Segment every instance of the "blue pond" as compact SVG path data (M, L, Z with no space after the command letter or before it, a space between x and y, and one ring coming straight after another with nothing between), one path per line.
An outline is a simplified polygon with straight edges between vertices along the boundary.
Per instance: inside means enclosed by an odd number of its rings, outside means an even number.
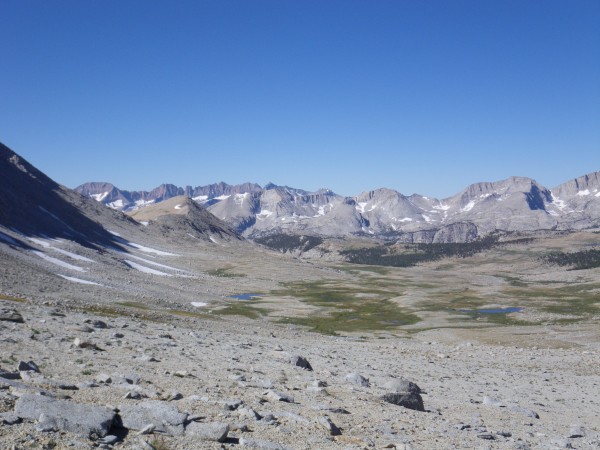
M523 307L509 307L507 308L495 308L485 309L463 310L458 311L467 314L505 314L523 311Z
M256 298L261 296L263 294L255 293L244 293L242 294L234 295L227 297L230 298L240 300L251 300L256 299Z

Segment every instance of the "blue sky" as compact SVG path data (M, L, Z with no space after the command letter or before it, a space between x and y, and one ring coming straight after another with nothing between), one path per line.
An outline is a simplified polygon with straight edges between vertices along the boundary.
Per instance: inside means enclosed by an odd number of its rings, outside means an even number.
M327 187L346 196L380 187L444 198L475 182L500 180L512 175L529 176L550 187L600 168L600 2L596 0L451 0L406 1L304 0L196 0L192 1L140 0L1 0L0 5L0 140L59 182L72 188L86 181L109 181L124 189L150 189L164 182L197 186L219 181L285 184L309 190Z

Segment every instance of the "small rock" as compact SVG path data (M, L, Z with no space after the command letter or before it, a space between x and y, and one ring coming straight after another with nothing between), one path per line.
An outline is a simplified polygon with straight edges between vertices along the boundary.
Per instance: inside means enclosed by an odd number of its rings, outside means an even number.
M517 406L512 406L508 409L512 412L519 413L524 415L528 417L539 419L539 416L535 411Z
M572 426L567 437L570 438L581 438L585 436L586 435L585 431L583 427L579 425L576 425Z
M239 416L244 417L255 420L260 420L261 418L260 414L257 413L253 408L245 406L243 406L236 409Z
M118 339L124 338L126 336L123 333L117 332L113 334L112 337Z
M328 431L330 435L334 436L338 436L342 434L340 429L333 423L329 417L325 416L319 416L317 419L317 423Z
M103 329L109 328L108 324L101 320L93 320L91 323L94 328Z
M420 394L414 392L394 393L387 393L382 396L382 400L400 406L410 409L420 411L425 411L422 398Z
M179 400L183 398L183 396L180 392L174 391L168 396L167 401L174 401Z
M5 321L19 323L24 323L24 320L21 314L17 311L13 309L10 309L0 308L0 321Z
M191 422L186 429L186 435L196 436L204 440L216 442L224 442L227 438L229 431L229 424L219 422L205 423Z
M290 357L290 363L295 366L311 371L313 371L313 369L311 365L307 359L301 356L295 355Z
M91 349L93 350L104 351L95 344L88 341L85 341L79 338L75 338L73 345L78 348L87 349Z
M505 406L504 403L499 400L488 396L485 396L484 395L482 404L497 407L501 407Z
M17 424L21 422L21 418L20 418L15 414L11 412L3 412L5 413L0 413L0 423L2 423L6 425L12 425Z
M266 394L266 398L270 401L280 401L290 403L294 403L294 399L293 397L283 393L275 391L270 391Z
M176 371L174 374L174 376L182 378L186 377L190 374L186 371Z
M495 434L506 438L511 437L512 437L512 433L505 431L499 431Z
M488 440L494 440L495 438L492 434L486 433L482 433L484 434L478 434L477 437L481 439Z
M100 373L102 374L97 375L95 379L97 382L105 384L109 384L112 383L112 379L110 375L104 373Z
M224 403L224 409L228 411L233 411L239 408L243 403L243 401L239 399L234 399L236 400L232 400L226 401Z
M31 361L28 362L20 361L18 365L18 371L32 371L38 373L40 372L39 368L35 362Z
M350 373L346 375L345 379L351 383L364 387L369 387L370 385L369 379L368 379L357 373Z

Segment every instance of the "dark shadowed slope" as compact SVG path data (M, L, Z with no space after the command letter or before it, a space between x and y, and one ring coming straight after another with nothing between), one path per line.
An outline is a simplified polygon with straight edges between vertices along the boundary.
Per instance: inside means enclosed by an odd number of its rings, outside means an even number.
M113 211L58 184L3 144L0 144L0 214L0 225L26 235L53 238L63 238L75 241L84 246L94 247L98 244L103 245L119 246L113 236L99 223L90 217L100 217L108 214L115 220L134 222L124 215Z

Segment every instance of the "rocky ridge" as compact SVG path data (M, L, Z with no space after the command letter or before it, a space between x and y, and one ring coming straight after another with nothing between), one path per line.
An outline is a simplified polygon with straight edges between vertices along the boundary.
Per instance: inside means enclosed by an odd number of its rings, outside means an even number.
M310 234L327 237L370 236L407 242L468 242L495 232L530 232L550 230L580 230L600 226L600 172L594 172L549 189L529 178L515 177L496 182L475 183L454 196L441 200L415 194L407 196L389 189L379 189L366 192L354 197L344 197L327 190L312 192L270 184L262 188L255 184L231 186L223 183L198 188L156 188L160 196L144 194L144 202L113 203L110 185L84 184L75 190L97 199L112 207L123 210L134 210L150 202L162 201L166 192L188 195L217 217L245 236L253 238L277 233ZM143 194L129 194L133 198Z

